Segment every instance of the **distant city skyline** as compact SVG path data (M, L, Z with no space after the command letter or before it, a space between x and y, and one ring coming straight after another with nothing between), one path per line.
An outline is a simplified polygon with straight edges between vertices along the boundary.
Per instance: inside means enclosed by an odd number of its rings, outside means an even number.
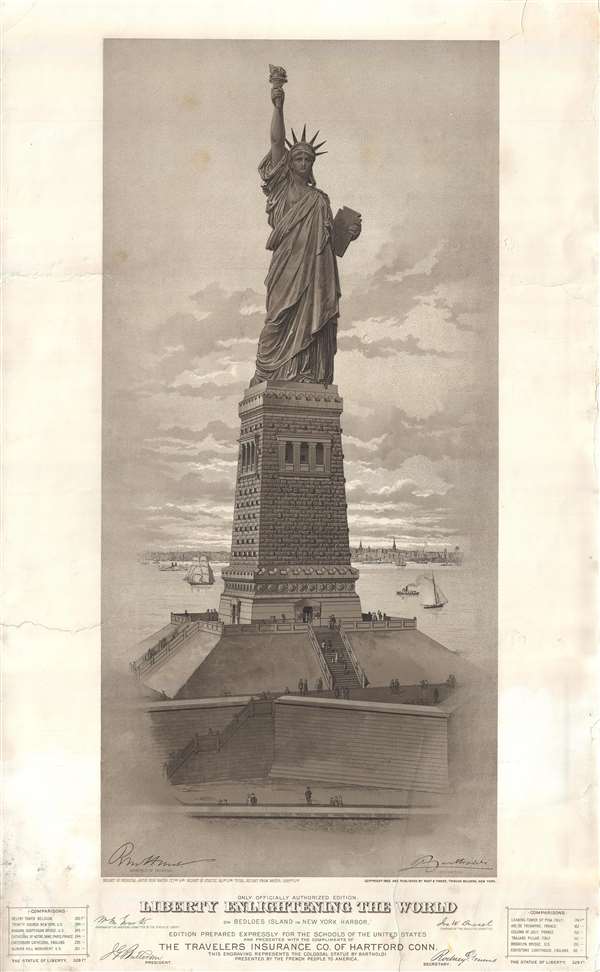
M367 544L361 541L357 544L350 541L350 549L352 553L362 550L376 552L380 551L397 552L401 554L416 553L436 555L462 553L459 545L446 545L442 547L435 547L426 543L418 546L407 545L403 546L398 542L394 547L394 538L388 543ZM181 555L191 556L201 554L229 554L229 543L222 546L198 545L169 545L158 548L143 550L140 555L146 557L160 555L167 557Z
M264 318L267 225L257 166L269 147L270 108L268 62L287 67L286 116L290 125L320 130L329 150L315 165L316 183L330 195L333 211L345 204L363 213L363 234L339 263L342 294L334 379L345 402L342 419L350 543L384 545L393 535L401 546L486 544L496 521L489 504L496 485L498 45L481 42L207 42L112 40L105 43L104 338L104 452L105 542L124 543L135 548L230 546L237 453L238 403L252 375L258 338Z

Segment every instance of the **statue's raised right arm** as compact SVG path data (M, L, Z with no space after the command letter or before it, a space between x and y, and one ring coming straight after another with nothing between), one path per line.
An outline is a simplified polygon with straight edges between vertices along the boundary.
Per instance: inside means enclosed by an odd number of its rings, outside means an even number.
M283 112L284 96L283 85L287 80L286 74L284 69L270 65L271 72L270 79L272 85L271 92L271 98L274 108L271 125L271 155L273 163L278 163L285 153L285 126Z
M271 92L271 96L274 106L273 114L271 124L271 154L273 163L278 163L283 156L285 151L285 127L283 111L284 93L283 89L279 88L272 88Z

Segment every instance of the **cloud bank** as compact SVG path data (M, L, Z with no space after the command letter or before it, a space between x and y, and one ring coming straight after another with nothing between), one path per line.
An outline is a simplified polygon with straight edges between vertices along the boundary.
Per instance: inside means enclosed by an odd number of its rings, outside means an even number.
M496 446L495 421L495 365L496 327L495 266L481 259L482 227L459 225L459 214L446 211L443 224L424 221L420 201L416 198L380 254L379 266L371 275L346 281L338 332L336 380L345 399L343 426L351 541L387 545L393 537L405 543L467 546L478 527L474 508L483 488L493 480ZM135 499L135 525L146 546L229 546L239 427L236 407L253 372L256 345L264 317L264 294L257 290L228 291L212 283L188 296L193 311L177 312L155 328L129 369L123 368L116 428L127 429L127 443L121 443L123 497Z

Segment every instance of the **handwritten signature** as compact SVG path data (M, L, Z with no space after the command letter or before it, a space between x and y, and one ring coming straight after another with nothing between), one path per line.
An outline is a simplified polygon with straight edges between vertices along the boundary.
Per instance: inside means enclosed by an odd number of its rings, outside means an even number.
M475 949L470 950L461 955L453 953L448 949L444 949L429 959L430 964L447 965L456 964L461 965L467 962L477 962L494 964L497 960L496 956L492 958L480 956Z
M95 919L96 927L101 928L114 928L118 927L135 928L144 927L150 919L147 917L135 918L131 919L129 913L118 918L114 916L108 917L104 915L100 915Z
M455 870L462 869L467 869L477 871L489 871L493 870L493 866L483 858L476 858L460 857L450 861L441 861L432 855L420 855L409 865L398 870L404 872L414 870L422 870L427 873L435 871L440 868Z
M492 929L493 927L493 919L481 922L474 922L468 919L449 919L445 916L437 924L438 929L439 928L458 930L463 929L469 930Z
M160 959L160 957L148 949L140 950L139 944L127 945L116 942L113 946L112 949L100 957L100 961L110 959L114 960L118 958L123 959L145 960L147 961Z
M119 866L125 865L133 867L180 867L198 863L214 863L216 859L212 858L196 859L170 862L155 854L151 854L138 860L134 860L133 856L135 848L133 842L127 841L120 845L111 855L108 860L108 864L115 864Z
M457 918L447 918L444 916L437 924L437 928L452 928L453 931L460 931L461 928L466 928L467 931L476 931L483 928L489 928L490 932L494 926L494 919L492 918L488 921L470 921L468 917L461 920Z

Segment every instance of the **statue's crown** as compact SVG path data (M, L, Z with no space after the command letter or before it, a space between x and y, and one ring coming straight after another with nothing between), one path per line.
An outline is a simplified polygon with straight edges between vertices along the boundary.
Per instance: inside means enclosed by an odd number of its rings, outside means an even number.
M316 151L327 141L325 140L315 145L314 143L319 133L318 129L310 140L311 141L307 141L306 136L306 125L304 125L302 135L300 141L297 137L292 127L291 132L293 139L293 144L286 138L286 144L291 151L300 147L304 149L308 149L315 157L324 154L328 153Z

